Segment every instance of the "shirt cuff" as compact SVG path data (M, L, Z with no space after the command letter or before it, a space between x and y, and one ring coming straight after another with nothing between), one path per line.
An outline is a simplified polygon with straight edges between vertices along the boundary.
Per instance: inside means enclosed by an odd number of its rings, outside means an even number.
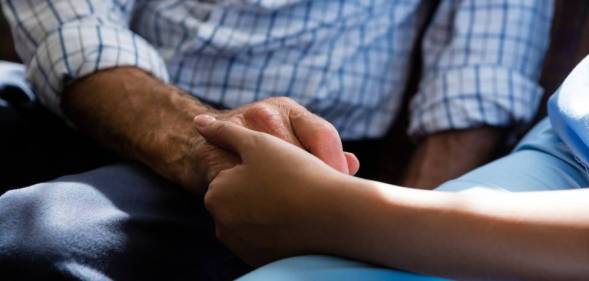
M9 87L13 87L18 89L20 93L24 94L23 98L29 101L34 101L35 99L33 93L28 84L25 80L25 69L24 65L0 60L0 90Z
M483 126L491 126L504 127L525 125L534 117L544 90L534 81L518 72L507 68L477 65L471 67L452 69L422 81L419 92L411 102L411 116L408 132L410 136L417 139L433 133L449 130L477 128Z
M63 117L61 105L61 96L64 89L68 84L77 79L104 69L126 66L132 66L140 68L166 83L169 79L165 64L155 49L139 36L127 29L117 26L86 24L75 23L71 25L65 25L49 35L38 47L34 56L29 63L27 76L32 85L33 89L42 103L55 113Z

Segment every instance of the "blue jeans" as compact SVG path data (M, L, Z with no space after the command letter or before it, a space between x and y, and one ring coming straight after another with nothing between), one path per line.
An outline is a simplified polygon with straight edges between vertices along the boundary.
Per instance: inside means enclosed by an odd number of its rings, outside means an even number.
M537 125L520 143L511 154L470 172L463 176L442 185L436 190L451 192L484 192L490 190L509 192L515 192L581 188L589 186L589 179L585 170L574 157L566 146L555 134L546 118ZM321 256L303 256L281 260L267 265L244 276L239 280L247 281L286 280L290 281L301 280L336 280L340 281L355 280L375 281L380 280L432 281L443 279L404 272L392 269L382 268L340 258Z

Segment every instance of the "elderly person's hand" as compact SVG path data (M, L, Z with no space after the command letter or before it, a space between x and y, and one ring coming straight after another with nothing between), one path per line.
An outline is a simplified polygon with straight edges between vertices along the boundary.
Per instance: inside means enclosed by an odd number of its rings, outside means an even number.
M94 138L103 145L111 148L125 157L139 161L148 166L160 175L198 194L203 194L209 182L220 170L231 167L237 163L237 159L232 155L206 143L194 127L193 118L199 114L205 113L251 129L271 134L307 150L339 171L354 174L358 169L359 164L354 155L343 152L341 141L337 132L331 124L308 111L302 106L287 98L271 98L231 110L221 111L211 108L173 86L165 84L139 69L131 68L115 68L99 72L79 80L69 86L64 94L63 103L64 113L77 128Z
M267 99L235 109L222 112L214 116L221 120L226 120L247 128L272 135L290 143L305 149L330 166L339 171L346 174L355 174L359 168L359 163L355 155L343 151L342 144L338 132L331 124L320 117L308 111L302 106L291 99L283 97ZM235 160L232 156L209 145L206 149L211 149L210 153L203 153L208 160L207 167L207 178L209 182L219 171L235 165Z

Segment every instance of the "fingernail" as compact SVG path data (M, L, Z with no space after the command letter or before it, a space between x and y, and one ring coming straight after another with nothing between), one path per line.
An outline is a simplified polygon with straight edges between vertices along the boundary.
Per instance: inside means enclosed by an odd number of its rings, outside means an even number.
M195 122L198 127L202 128L206 127L212 123L216 120L215 118L209 115L199 115L194 118L194 120Z

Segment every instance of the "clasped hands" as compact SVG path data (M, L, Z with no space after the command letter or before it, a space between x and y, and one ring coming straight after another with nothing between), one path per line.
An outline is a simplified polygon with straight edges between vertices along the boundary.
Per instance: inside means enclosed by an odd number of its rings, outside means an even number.
M224 153L232 162L218 163L207 174L210 183L204 199L205 205L215 220L217 237L237 255L252 265L259 265L282 257L304 253L321 246L317 238L325 225L320 220L322 209L334 194L328 190L340 179L356 173L360 164L354 155L343 151L339 135L333 126L289 99L273 98L246 107L237 115L200 115L195 118L195 125L208 144Z

